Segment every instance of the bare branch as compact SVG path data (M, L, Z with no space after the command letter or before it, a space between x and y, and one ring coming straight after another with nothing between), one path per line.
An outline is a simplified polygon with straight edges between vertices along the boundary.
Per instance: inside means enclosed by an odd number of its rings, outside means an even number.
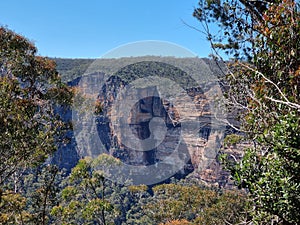
M267 82L272 84L276 89L284 100L285 101L275 99L271 97L266 96L265 98L266 98L274 102L281 103L286 105L292 108L294 108L300 110L300 105L295 103L290 102L278 86L272 81L268 78L262 73L256 70L245 64L241 63L238 63L242 66L250 70L263 77Z
M187 23L182 19L181 18L181 22L185 25L192 29L197 31L198 32L202 33L202 34L206 35L208 34L203 31L199 29L194 26L191 25Z
M299 112L300 110L300 105L299 105L295 103L289 102L288 100L288 102L276 99L275 99L271 97L266 96L265 98L266 98L274 102L284 104L292 108L298 109Z

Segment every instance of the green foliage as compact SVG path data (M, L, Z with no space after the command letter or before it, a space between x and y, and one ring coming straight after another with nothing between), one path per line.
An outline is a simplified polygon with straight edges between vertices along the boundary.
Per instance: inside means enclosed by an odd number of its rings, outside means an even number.
M72 98L72 92L61 82L60 78L55 69L55 63L45 58L36 55L36 49L27 39L0 26L0 130L0 186L20 167L24 168L32 166L36 166L44 162L47 157L56 150L57 143L66 124L61 120L59 116L55 111L55 106L62 104L68 105Z
M227 135L224 139L224 145L226 146L230 146L235 145L241 142L243 138L241 135L233 134L229 134L231 135Z
M89 158L80 160L78 164L67 178L61 177L61 173L56 171L55 167L47 166L39 171L32 171L22 176L24 180L19 188L26 189L26 193L18 194L11 192L10 194L4 193L3 196L4 201L0 204L2 224L45 224L68 224L157 224L165 222L171 223L171 218L174 218L174 223L199 224L197 221L205 221L206 224L222 224L225 218L229 221L240 221L244 216L245 200L243 195L235 192L227 192L222 193L215 190L206 189L198 185L192 184L187 184L185 180L181 181L182 184L166 184L153 187L154 196L150 196L150 188L144 185L126 187L121 185L117 185L104 178L101 171L97 170L97 162L102 162L101 157L93 160ZM106 154L104 160L109 158ZM213 220L216 223L208 223ZM103 221L102 216L106 217Z
M19 194L9 191L4 191L6 192L2 193L2 197L0 203L0 220L1 224L7 225L20 224L24 224L24 222L29 222L32 216L32 215L25 210L26 206L26 198L22 196Z
M191 75L194 77L202 76L198 79L204 81L204 80L211 81L211 72L216 76L221 74L222 72L216 63L208 59L190 58L161 57L155 56L142 56L140 57L127 57L115 59L109 59L105 58L99 59L67 59L53 58L57 65L57 69L61 75L64 81L71 81L79 77L98 72L103 73L109 76L115 75L123 79L123 81L131 81L132 79L147 75L164 76L176 81L178 84L182 84L186 87L193 87L198 84L186 75Z
M217 23L221 30L217 35L212 35L208 28L206 31L214 49L220 49L232 54L236 59L228 64L229 72L226 80L227 86L227 100L226 104L231 112L238 112L238 119L241 124L240 129L244 132L246 141L254 143L245 150L245 154L241 161L226 163L239 187L246 187L249 191L254 210L252 212L254 222L261 224L277 223L282 224L300 224L300 178L299 174L300 148L299 136L300 126L299 120L300 116L300 34L300 19L299 6L296 1L289 0L277 1L209 1L204 0L199 4L204 7L196 9L194 14L207 28L210 22ZM234 44L237 48L233 48L226 44Z
M5 189L0 202L0 220L1 224L49 224L50 218L51 220L49 213L52 207L57 204L57 195L59 191L59 183L61 179L62 173L58 171L57 166L47 165L33 170L19 171L15 172L13 177L8 180L3 187Z
M25 191L24 195L27 200L27 211L31 213L32 217L30 223L33 224L42 224L44 225L49 224L50 219L50 212L52 208L58 203L58 194L60 190L59 185L63 175L61 171L59 171L57 167L53 165L48 165L31 172L27 175L23 175L26 180L24 180L24 187Z
M144 206L148 204L151 199L152 201L151 196L148 191L150 191L148 187L144 185L140 185L136 186L128 186L127 188L130 194L129 198L131 202L130 207L130 208L126 213L126 223L129 224L137 224L141 225L146 224L153 224L154 222L151 216L147 215L148 214L144 212Z
M57 145L62 141L64 132L68 128L68 124L63 121L55 110L59 107L66 106L71 103L73 95L72 90L62 83L60 77L56 71L54 62L46 58L36 55L37 50L32 43L25 38L3 27L0 27L0 155L0 207L1 211L0 224L44 224L48 223L47 213L53 202L55 197L55 180L58 170L50 166L42 168L43 176L31 174L33 168L40 169L40 165L57 149Z
M52 209L51 213L54 217L55 223L72 224L110 224L113 220L109 222L108 219L108 214L114 214L114 206L106 199L106 180L101 171L99 171L97 167L102 160L103 155L100 155L99 157L93 160L90 158L81 159L73 169L67 181L67 186L62 190L61 195L60 203Z
M143 206L144 213L157 222L155 223L167 223L171 221L182 220L188 221L192 224L214 224L237 223L247 218L247 217L244 213L246 206L245 196L239 193L236 193L232 191L226 191L223 193L219 193L215 190L205 189L195 185L165 184L156 186L153 188L154 194L150 202Z
M190 225L194 224L184 219L180 219L182 220L174 220L161 224L162 225Z
M65 81L69 81L81 76L82 76L94 60L95 59L69 59L57 58L53 58L53 59L56 63L57 67L56 68L62 76L63 80Z

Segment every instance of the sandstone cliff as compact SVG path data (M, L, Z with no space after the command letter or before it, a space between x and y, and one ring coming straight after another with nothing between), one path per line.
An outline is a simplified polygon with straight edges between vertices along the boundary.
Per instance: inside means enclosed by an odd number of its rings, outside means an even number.
M171 156L174 149L178 151L185 164L177 174L184 176L189 175L212 184L225 185L228 181L228 173L223 171L218 160L218 152L221 145L223 136L226 131L222 130L224 125L216 124L210 98L212 92L215 88L216 81L211 82L208 76L200 85L194 79L186 78L186 74L181 74L176 70L167 68L166 64L156 63L152 61L126 66L109 76L105 82L101 82L101 86L97 86L98 82L92 82L95 86L81 86L85 93L91 90L99 90L97 94L102 106L102 112L96 115L97 133L107 153L119 159L124 163L130 165L153 165L166 159L176 162L177 158ZM144 85L137 84L122 95L118 94L134 80L143 77L150 77L156 75L159 70L161 76L173 80L181 86L183 91L176 91L176 96L162 97L164 90L158 85ZM72 132L70 130L70 143L66 146L61 146L53 160L69 170L82 154L79 152ZM217 78L221 74L216 65L208 60L204 60L211 73L217 73ZM128 138L146 140L151 137L151 143L139 142L134 146L128 146ZM105 79L105 73L98 73L86 74L91 79ZM120 103L116 109L116 102L125 102L129 104L132 99L133 103L128 110L120 108ZM133 136L129 136L122 131L130 129ZM80 82L80 78L68 84L75 85ZM70 119L70 110L64 115ZM193 67L191 71L197 72L197 68ZM135 150L136 148L145 149L145 151ZM79 129L90 129L85 126Z

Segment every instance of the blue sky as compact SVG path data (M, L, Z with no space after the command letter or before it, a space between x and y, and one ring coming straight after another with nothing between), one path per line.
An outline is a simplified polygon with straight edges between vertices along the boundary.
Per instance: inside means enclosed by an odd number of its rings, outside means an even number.
M85 58L93 58L100 57L110 50L122 45L133 42L147 40L154 40L171 42L184 47L190 50L200 57L207 57L210 53L209 43L205 39L203 35L185 25L182 20L189 24L200 28L198 21L192 16L193 10L197 5L197 0L112 0L72 0L9 0L1 2L0 25L8 26L8 28L27 37L29 39L33 41L38 48L40 55L52 57Z

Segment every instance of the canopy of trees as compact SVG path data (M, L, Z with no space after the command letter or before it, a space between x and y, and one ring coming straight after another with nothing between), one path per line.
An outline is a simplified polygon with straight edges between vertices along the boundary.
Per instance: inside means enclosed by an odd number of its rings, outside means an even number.
M17 217L9 216L11 211L15 211L20 208L19 216L23 214L21 208L26 206L26 202L24 198L19 195L19 189L18 182L20 174L29 168L37 166L45 162L48 156L56 150L57 145L63 138L62 131L67 128L67 124L64 123L56 112L56 108L62 105L68 105L71 101L73 93L66 85L62 83L58 74L55 69L55 63L47 58L36 56L37 50L32 43L23 37L3 27L0 27L0 156L0 207L2 222L9 221L22 221L23 217ZM9 185L12 180L14 185Z
M211 43L217 60L221 60L221 52L224 52L234 59L229 60L226 81L226 94L227 100L226 105L229 110L238 114L237 118L241 123L241 127L234 127L244 134L242 139L252 143L252 147L246 149L242 161L235 161L230 157L226 162L237 184L248 189L253 203L252 220L260 224L270 224L276 222L280 224L300 224L300 105L300 9L297 1L287 0L266 1L236 0L225 1L215 0L204 0L199 2L199 7L194 11L194 15L203 25L203 31ZM211 33L211 23L218 26L219 32Z

